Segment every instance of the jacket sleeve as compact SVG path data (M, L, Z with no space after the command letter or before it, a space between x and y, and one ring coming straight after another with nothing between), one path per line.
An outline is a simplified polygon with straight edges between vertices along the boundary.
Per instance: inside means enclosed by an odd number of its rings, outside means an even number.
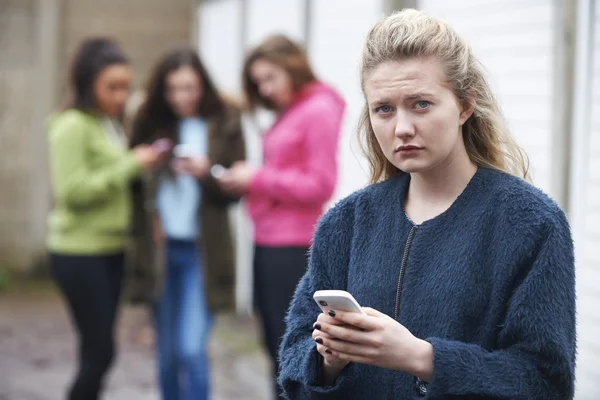
M337 179L337 154L341 120L343 115L343 109L336 113L331 107L323 106L306 116L305 135L305 144L307 156L306 163L298 165L294 168L283 170L267 166L260 169L251 182L249 189L249 195L256 193L283 202L291 202L305 204L321 204L327 201L333 194Z
M111 198L117 191L127 187L132 179L141 172L141 168L130 152L124 154L114 162L96 170L91 170L88 165L87 156L88 135L85 124L76 118L69 118L55 123L49 128L49 146L51 175L53 190L57 202L61 202L71 207L79 208L101 203Z
M434 369L428 392L431 398L444 398L449 395L461 396L472 395L493 399L561 400L573 398L576 341L575 332L575 279L573 245L566 217L561 212L557 222L552 226L533 264L513 293L508 303L505 320L498 337L499 350L489 351L477 345L436 338L427 339L434 347Z
M227 168L236 162L245 160L246 156L246 151L241 122L241 116L240 111L236 110L230 112L227 119L224 123L222 130L216 134L224 135L227 142L227 152L223 166ZM240 197L232 195L222 190L216 179L209 174L200 180L207 197L210 201L224 205L239 201Z
M328 289L344 289L348 283L340 277L347 275L341 272L335 273L334 270L345 269L347 265L351 233L341 227L348 221L337 206L323 217L316 232L311 250L308 270L299 283L286 318L286 331L279 351L280 365L279 383L283 389L288 399L340 399L351 398L349 391L351 383L348 377L355 365L351 364L342 371L334 386L323 387L318 385L321 370L322 356L318 353L312 335L312 327L321 311L312 298L314 291Z

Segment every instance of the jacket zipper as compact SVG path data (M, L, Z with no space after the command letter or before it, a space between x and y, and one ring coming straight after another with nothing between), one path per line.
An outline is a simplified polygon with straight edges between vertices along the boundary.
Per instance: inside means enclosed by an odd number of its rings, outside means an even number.
M401 298L404 278L411 244L415 233L418 228L418 225L414 225L409 232L404 251L401 265L400 269L397 289L394 315L394 319L397 320L399 316L401 302Z
M394 314L394 318L397 322L399 315L401 302L401 298L404 278L410 249L411 244L415 233L418 228L418 225L413 225L408 235L406 242L401 264L396 295L396 298ZM390 398L391 400L395 400L394 385L393 383L392 388L392 392ZM394 378L394 382L395 380L398 378Z

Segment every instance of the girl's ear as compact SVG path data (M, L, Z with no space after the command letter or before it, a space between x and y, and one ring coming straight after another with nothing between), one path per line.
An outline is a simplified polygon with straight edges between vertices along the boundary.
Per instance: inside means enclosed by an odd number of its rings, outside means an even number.
M465 124L467 120L471 117L474 112L476 106L476 102L472 96L471 95L468 99L462 102L462 109L460 114L459 121L461 126Z

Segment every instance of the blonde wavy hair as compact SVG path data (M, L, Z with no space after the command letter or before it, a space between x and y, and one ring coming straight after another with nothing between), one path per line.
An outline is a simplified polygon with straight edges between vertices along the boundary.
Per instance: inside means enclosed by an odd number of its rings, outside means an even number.
M529 164L528 157L511 136L502 113L478 60L474 57L468 43L446 22L412 9L407 9L383 18L369 31L363 49L360 72L363 95L365 82L371 71L382 63L417 58L436 57L444 66L447 83L461 104L474 104L474 112L462 127L462 134L466 149L471 161L478 165L486 166L529 180ZM365 95L365 105L359 122L358 131L363 151L369 161L372 183L403 173L387 160L375 136L370 120Z

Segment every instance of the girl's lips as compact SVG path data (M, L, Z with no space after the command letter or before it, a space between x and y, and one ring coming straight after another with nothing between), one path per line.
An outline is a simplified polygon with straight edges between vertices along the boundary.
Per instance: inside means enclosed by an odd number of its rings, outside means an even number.
M422 148L417 146L411 145L403 145L405 146L400 146L395 149L395 152L405 152L422 150Z

